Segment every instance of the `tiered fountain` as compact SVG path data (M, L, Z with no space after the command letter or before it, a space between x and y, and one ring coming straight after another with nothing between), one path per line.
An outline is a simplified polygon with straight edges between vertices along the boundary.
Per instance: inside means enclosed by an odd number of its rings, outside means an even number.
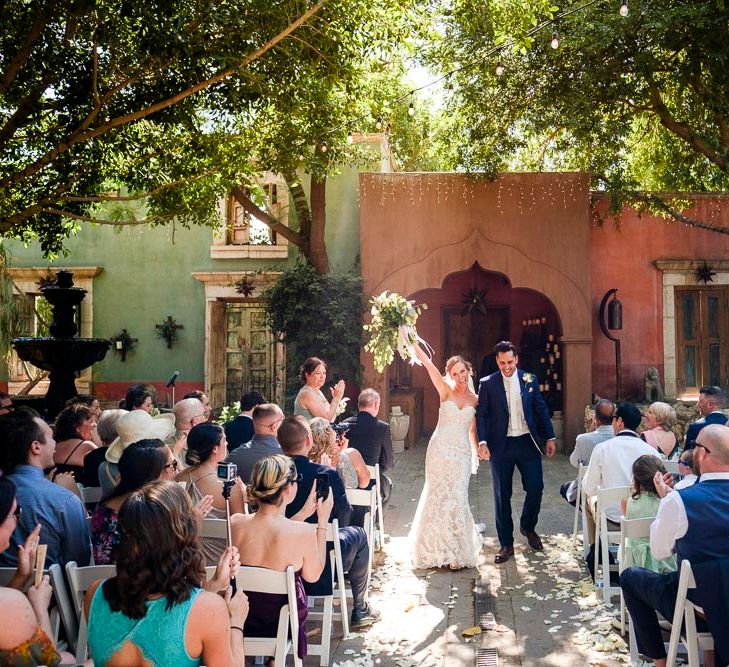
M39 368L50 372L50 386L45 400L46 416L52 419L58 414L67 400L76 395L75 378L78 372L103 359L110 345L109 340L92 338L78 338L75 317L76 309L87 294L85 289L73 286L73 272L59 270L55 284L41 288L41 293L51 305L53 318L49 337L26 337L13 339L13 345L20 359L29 362Z

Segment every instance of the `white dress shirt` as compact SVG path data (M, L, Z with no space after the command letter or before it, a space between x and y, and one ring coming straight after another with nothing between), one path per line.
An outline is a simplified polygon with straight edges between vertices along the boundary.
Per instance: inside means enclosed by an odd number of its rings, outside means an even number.
M662 560L668 558L674 553L676 541L686 535L688 528L688 521L684 503L679 493L671 491L661 500L655 521L651 524L650 533L650 549L654 558ZM729 480L729 473L716 472L702 474L698 483L713 480Z
M592 453L586 474L583 479L583 489L587 496L595 496L599 488L607 488L629 486L632 482L632 466L636 459L645 454L659 457L657 450L635 435L634 431L624 430L614 437L597 444ZM617 524L622 514L619 503L605 507L606 517Z
M524 416L523 405L521 397L521 386L517 370L509 377L502 375L509 414L509 423L507 431L507 437L517 437L529 433L529 429Z

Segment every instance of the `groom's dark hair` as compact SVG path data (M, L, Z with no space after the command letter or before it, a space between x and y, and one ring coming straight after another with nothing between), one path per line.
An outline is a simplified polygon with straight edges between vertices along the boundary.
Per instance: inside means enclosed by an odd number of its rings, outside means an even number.
M516 346L510 341L500 341L495 345L494 350L494 354L497 355L501 353L513 352L515 356L518 354Z

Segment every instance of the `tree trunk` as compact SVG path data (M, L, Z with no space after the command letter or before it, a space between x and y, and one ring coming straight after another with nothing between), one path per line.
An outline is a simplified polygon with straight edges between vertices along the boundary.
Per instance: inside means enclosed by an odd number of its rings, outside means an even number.
M308 258L313 267L321 274L325 274L329 272L328 256L326 246L325 234L326 226L326 174L320 180L312 175L311 184L311 232L309 238L309 248L310 254Z

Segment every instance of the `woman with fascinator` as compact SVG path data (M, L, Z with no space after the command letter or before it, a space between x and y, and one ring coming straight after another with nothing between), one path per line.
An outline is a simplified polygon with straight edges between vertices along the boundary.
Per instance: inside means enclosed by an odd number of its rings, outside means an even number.
M448 566L452 570L476 566L483 541L471 514L468 495L469 479L478 467L476 427L475 419L477 400L471 377L472 365L460 356L454 356L448 359L443 377L421 345L417 344L414 351L425 368L440 398L438 422L429 442L426 457L426 478L410 533L412 563L415 568L428 568Z

